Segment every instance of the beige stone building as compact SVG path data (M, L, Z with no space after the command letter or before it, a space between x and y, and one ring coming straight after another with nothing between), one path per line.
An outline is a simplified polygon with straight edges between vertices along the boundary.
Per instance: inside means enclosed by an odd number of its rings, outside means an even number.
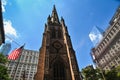
M94 62L96 63L97 67L100 67L101 69L108 70L112 69L112 68L117 66L120 65L120 6L116 11L113 17L110 22L109 26L108 27L103 35L103 38L99 44L91 50L91 54Z
M69 33L68 34L67 26L66 26L63 18L62 17L60 22L59 20L55 6L54 7L52 13L51 17L49 14L47 21L47 24L45 24L45 29L43 34L43 38L42 45L40 49L40 53L38 67L37 72L35 76L35 80L82 80L79 73L79 70L76 57L75 54L75 52L72 46L72 45Z
M34 76L37 71L37 68L39 56L39 52L37 51L25 49L23 49L21 53L21 56L16 60L10 60L8 65L6 65L8 68L9 78L10 76L11 80L34 80Z

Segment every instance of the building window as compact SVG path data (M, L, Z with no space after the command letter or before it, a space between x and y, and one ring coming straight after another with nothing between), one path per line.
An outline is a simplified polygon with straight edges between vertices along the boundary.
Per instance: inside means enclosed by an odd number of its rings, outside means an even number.
M100 50L102 50L102 46L100 45L99 49L100 47Z
M62 62L58 61L56 61L53 66L53 80L66 80L65 75L65 68Z
M115 56L115 50L111 48L111 50L109 51L111 55L111 56Z
M112 37L111 33L110 32L108 35L111 39Z
M60 29L58 32L58 38L62 38L62 34Z
M119 30L120 28L119 29L120 24L117 23L115 27L116 27L117 30Z
M115 49L114 49L116 52L119 51L120 47L119 43L117 41L116 44L114 46Z
M56 34L55 29L52 29L52 36L50 37L55 38L56 38Z
M47 68L49 65L49 59L50 58L46 57L45 62L45 67Z
M117 31L118 31L119 27L118 29L118 24L116 24L113 29Z
M99 55L99 53L97 49L95 53L98 55Z
M106 38L108 42L110 40L107 36Z
M106 38L105 41L106 45L108 41Z
M109 39L111 39L111 35L109 33L108 35Z
M108 39L110 39L108 35L107 38Z
M116 33L116 29L117 28L113 27L113 32Z
M111 30L111 32L114 36L115 31L113 30Z
M113 32L111 30L110 35L113 36Z
M106 66L106 70L109 70L109 68L110 67Z
M104 40L103 43L104 47L106 43L105 42Z
M118 24L120 25L120 17L118 20Z

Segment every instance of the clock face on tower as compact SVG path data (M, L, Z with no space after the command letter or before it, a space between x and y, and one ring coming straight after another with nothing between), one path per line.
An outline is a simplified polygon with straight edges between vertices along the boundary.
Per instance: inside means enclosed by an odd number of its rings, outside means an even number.
M58 50L58 49L62 48L62 44L58 41L56 41L53 43L53 47Z

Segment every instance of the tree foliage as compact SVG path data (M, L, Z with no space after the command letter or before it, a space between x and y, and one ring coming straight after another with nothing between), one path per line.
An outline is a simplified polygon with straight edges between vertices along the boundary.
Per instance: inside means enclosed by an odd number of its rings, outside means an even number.
M106 72L105 74L106 80L120 80L120 66L117 67L111 70L107 71Z
M99 69L95 69L91 66L89 66L87 67L83 69L82 68L82 72L84 79L85 80L102 80L102 74L101 74Z
M2 64L6 64L7 62L7 61L6 57L2 54L0 52L0 63Z
M0 53L0 80L10 80L7 72L7 68L5 66L6 62L7 64L7 59L4 55Z
M103 71L97 68L95 70L94 68L89 66L90 67L87 67L83 69L82 68L82 72L84 79L85 80L120 80L120 66L117 67L110 70L105 70Z

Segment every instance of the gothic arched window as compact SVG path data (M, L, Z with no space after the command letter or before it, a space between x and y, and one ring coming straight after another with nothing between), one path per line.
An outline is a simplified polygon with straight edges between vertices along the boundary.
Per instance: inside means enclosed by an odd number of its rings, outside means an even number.
M58 32L58 38L62 38L62 34L60 29Z
M51 35L52 38L56 38L56 33L54 27L52 30L52 37Z
M66 80L65 75L66 77L65 71L65 67L63 63L59 61L56 61L53 66L53 80Z

